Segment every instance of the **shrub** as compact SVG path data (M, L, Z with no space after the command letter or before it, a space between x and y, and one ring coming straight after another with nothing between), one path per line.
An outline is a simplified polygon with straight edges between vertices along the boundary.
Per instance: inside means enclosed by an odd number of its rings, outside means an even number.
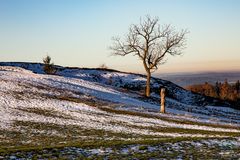
M108 69L107 65L103 63L104 64L99 65L99 68L104 69Z
M46 74L55 74L57 70L54 66L54 63L51 63L51 57L47 55L44 59L43 57L43 62L44 64L43 69Z

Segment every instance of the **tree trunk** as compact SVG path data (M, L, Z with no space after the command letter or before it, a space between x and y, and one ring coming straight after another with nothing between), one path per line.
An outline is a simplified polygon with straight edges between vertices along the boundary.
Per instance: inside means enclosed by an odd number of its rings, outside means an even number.
M150 97L150 86L151 72L149 71L147 71L147 78L146 85L146 89L145 93L146 97Z
M160 92L161 100L161 107L160 111L161 113L165 113L165 96L166 92L165 94L165 88L162 88Z

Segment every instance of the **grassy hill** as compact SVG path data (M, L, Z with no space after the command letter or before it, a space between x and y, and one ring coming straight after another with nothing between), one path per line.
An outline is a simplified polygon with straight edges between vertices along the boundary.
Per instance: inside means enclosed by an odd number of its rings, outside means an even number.
M149 100L142 95L146 78L142 75L120 72L112 70L69 68L58 66L58 71L56 75L46 75L42 70L42 64L26 63L0 63L0 157L12 159L21 157L26 158L61 158L65 159L84 158L111 158L150 157L162 158L166 157L179 158L206 156L231 158L232 152L236 158L240 158L240 139L240 111L221 106L211 106L215 104L224 104L186 90L170 82L155 78L152 79L152 94ZM159 113L159 98L158 89L163 86L167 88L168 94L166 101L167 105L167 114Z

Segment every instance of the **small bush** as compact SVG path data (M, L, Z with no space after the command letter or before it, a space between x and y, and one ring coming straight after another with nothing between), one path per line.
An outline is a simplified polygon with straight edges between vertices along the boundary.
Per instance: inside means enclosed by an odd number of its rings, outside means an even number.
M57 70L54 66L54 63L51 63L51 57L47 55L44 59L43 57L43 61L44 65L43 69L46 74L55 74Z
M108 69L107 65L103 63L104 64L99 65L99 68L104 69Z

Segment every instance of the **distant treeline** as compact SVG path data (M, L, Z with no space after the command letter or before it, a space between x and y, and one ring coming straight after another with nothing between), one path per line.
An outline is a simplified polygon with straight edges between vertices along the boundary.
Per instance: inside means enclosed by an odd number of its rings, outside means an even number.
M240 105L240 84L239 80L234 83L230 84L226 79L224 83L218 82L215 83L215 85L205 82L205 84L191 85L186 87L186 89L187 89L194 92L211 97L217 98L219 99L233 102L236 106L238 109Z

